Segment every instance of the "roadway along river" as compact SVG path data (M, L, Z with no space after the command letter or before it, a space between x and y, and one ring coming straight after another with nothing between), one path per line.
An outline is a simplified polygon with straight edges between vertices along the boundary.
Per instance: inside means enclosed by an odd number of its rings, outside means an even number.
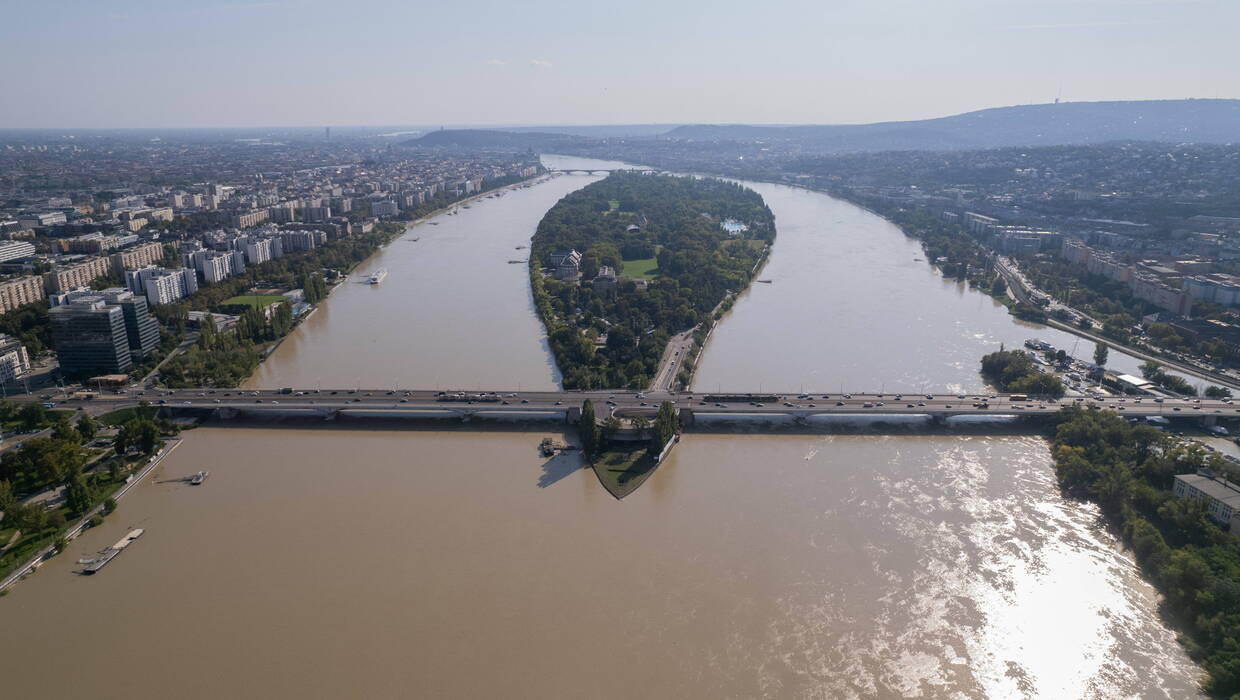
M152 481L141 486L102 527L83 536L0 603L8 634L0 644L13 697L361 697L1180 698L1192 696L1199 674L1158 619L1155 595L1092 509L1059 496L1044 441L1037 437L691 434L640 491L617 503L570 457L540 460L534 446L547 431L476 432L360 429L347 421L326 429L306 423L194 430ZM780 238L762 284L736 306L705 354L699 385L797 387L801 381L852 386L975 388L976 356L1001 341L1016 342L1034 333L1013 323L985 297L942 282L926 271L915 246L880 220L824 196L757 184L778 216ZM384 286L342 289L265 367L262 384L488 384L498 375L546 388L555 378L528 302L523 267L504 263L555 198L592 178L566 176L413 229L420 243L396 242L369 264L392 270ZM94 578L72 576L73 561L112 542L135 525L148 534ZM497 339L486 325L495 314L479 301L518 315ZM213 476L199 488L174 481L205 467ZM416 266L419 287L401 288L402 265Z

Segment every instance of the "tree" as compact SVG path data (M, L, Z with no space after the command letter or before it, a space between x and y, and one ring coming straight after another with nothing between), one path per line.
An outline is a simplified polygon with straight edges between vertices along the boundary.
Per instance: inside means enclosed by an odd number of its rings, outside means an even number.
M136 447L145 454L152 454L155 450L159 440L159 429L150 419L133 419L124 424L117 435L116 444L128 447ZM118 453L124 453L118 446Z
M1229 398L1233 395L1229 388L1212 385L1205 389L1204 394L1206 397L1218 399Z
M1055 354L1055 359L1057 363L1062 364L1066 363L1068 358L1066 351L1062 349L1058 349Z
M59 414L56 419L53 429L52 437L57 440L78 442L80 437L79 433L72 426L68 415L63 414Z
M1093 356L1095 365L1104 366L1107 362L1109 351L1107 344L1102 342L1098 342L1095 347Z
M73 473L66 482L66 504L71 512L80 515L84 513L91 505L91 496L90 491L80 473Z
M34 402L30 402L23 405L19 412L19 419L24 427L29 430L37 429L43 425L47 419L47 410L42 404Z
M615 417L609 415L604 421L602 426L601 437L604 442L611 440L622 427L621 421Z
M217 330L215 321L213 315L208 312L203 318L199 325L200 333L197 343L198 347L204 350L210 350L215 348L217 343Z
M655 423L655 449L661 450L676 433L678 428L678 417L674 405L669 401L663 401L660 406Z
M82 442L88 442L94 438L98 430L98 424L91 416L83 414L78 422L77 427L77 431L80 436Z
M595 422L595 414L592 402L587 398L582 405L580 419L578 425L578 431L582 449L588 457L593 457L598 452L599 442L598 428Z

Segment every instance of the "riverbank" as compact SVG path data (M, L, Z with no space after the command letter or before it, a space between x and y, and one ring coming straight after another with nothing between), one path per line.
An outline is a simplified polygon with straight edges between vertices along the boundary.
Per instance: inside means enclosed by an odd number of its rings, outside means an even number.
M111 494L99 500L100 502L84 514L78 521L59 536L70 542L92 525L92 520L103 512L108 499L118 502L146 477L154 471L181 443L181 438L172 438L164 442L164 446L148 461L147 465L129 479ZM53 555L57 544L53 543L41 548L23 564L17 567L0 582L0 594L3 594L10 588L40 566Z

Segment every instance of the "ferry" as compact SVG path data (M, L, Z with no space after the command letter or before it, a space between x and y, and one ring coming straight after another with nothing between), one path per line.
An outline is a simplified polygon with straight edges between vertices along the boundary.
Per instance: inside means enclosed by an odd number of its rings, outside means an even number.
M385 268L381 268L369 277L369 284L374 285L378 285L387 277L388 272Z
M191 485L201 485L209 475L209 472L205 471L198 471L190 480Z
M1056 349L1053 346L1043 341L1036 339L1029 339L1024 342L1024 346L1032 350L1045 351L1052 351Z
M86 565L82 570L82 575L93 575L96 573L145 532L142 528L138 528L131 531L122 539L110 547L99 552L97 556L92 560L80 562Z

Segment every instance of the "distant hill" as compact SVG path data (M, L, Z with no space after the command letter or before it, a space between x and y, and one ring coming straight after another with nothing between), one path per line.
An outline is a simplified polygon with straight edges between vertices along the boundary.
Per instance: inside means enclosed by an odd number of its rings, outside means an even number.
M552 126L516 127L507 127L502 130L521 133L528 132L539 132L571 135L596 138L635 138L650 137L663 135L681 124L630 124L628 125L574 125Z
M422 147L453 147L479 149L493 148L530 149L537 151L548 151L558 146L570 147L593 143L592 139L572 135L540 132L515 132L495 130L449 129L430 132L421 137L404 142L402 145Z
M766 141L796 144L811 151L828 152L907 150L944 150L1096 143L1119 140L1211 143L1240 143L1240 100L1207 99L1199 100L1122 101L1049 104L994 108L934 119L854 125L792 126L692 125L672 129L663 138L703 141Z

